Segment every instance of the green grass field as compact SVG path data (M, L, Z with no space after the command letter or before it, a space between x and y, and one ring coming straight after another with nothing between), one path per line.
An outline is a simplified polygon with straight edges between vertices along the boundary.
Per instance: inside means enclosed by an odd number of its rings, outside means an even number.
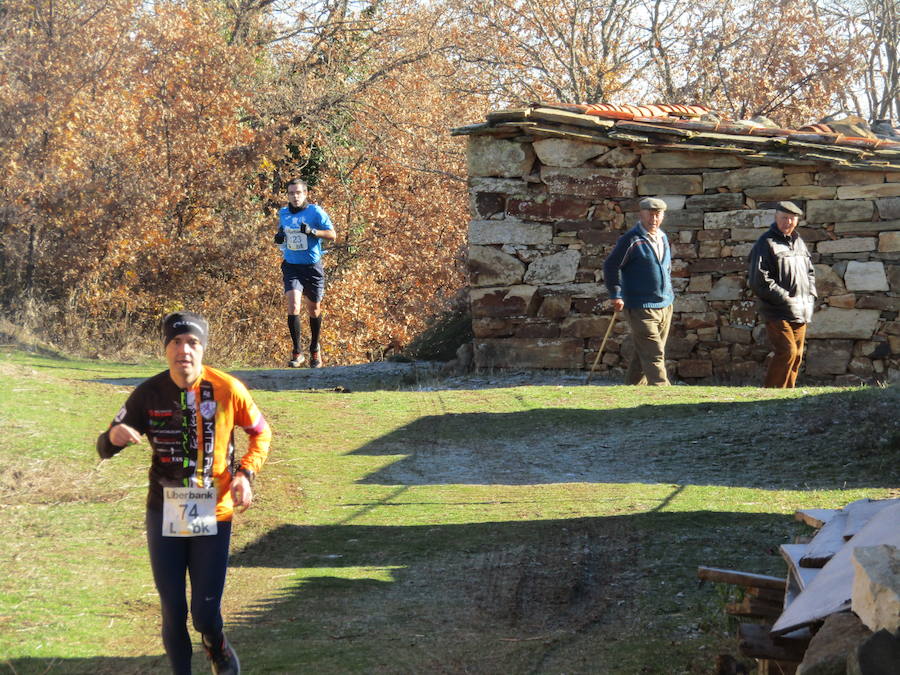
M803 388L785 392L746 387L679 386L662 389L564 385L504 386L500 375L491 388L445 388L439 380L337 390L250 388L275 432L269 463L257 481L254 507L236 519L224 608L227 631L248 673L708 673L720 653L738 654L733 624L721 611L728 588L697 584L696 566L708 565L784 575L777 546L809 531L791 516L796 508L840 507L857 498L898 496L900 461L897 389ZM130 391L130 383L162 370L162 364L136 365L71 359L10 349L0 352L0 526L0 673L166 673L143 529L148 445L135 446L100 464L93 445ZM207 672L206 660L197 653L194 671Z

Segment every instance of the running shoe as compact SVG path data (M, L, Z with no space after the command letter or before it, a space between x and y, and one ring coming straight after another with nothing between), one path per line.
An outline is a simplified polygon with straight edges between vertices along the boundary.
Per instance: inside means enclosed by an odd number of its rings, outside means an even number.
M236 653L223 634L221 642L217 648L207 642L207 637L204 635L202 639L204 648L211 665L211 672L215 675L240 675L240 665L238 657Z
M318 368L322 367L321 353L319 349L310 353L310 357L309 368Z
M303 364L305 360L303 356L298 352L293 352L291 359L288 364L290 368L299 368Z

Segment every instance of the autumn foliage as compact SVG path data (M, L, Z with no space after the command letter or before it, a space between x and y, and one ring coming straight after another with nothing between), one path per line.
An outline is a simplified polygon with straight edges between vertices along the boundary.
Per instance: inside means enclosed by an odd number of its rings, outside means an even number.
M362 361L389 345L405 345L465 292L464 249L468 212L463 144L449 135L450 128L480 120L488 109L543 99L585 102L700 102L738 118L763 113L783 125L797 125L851 102L856 82L878 94L880 115L898 97L890 82L865 71L867 62L860 56L866 30L891 35L876 3L848 24L848 10L786 0L723 4L669 3L610 2L489 0L476 5L459 0L297 3L168 1L144 4L130 0L7 0L0 7L0 311L66 349L92 353L153 353L159 315L185 306L210 315L218 356L251 364L282 363L288 347L277 250L271 240L286 178L300 174L311 183L311 198L330 213L340 234L325 259L329 277L322 341L330 364Z

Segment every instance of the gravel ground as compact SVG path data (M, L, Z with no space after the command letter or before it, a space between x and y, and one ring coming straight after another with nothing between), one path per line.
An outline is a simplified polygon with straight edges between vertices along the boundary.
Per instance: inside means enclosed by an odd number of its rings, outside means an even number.
M242 371L229 371L252 389L279 390L332 389L351 391L402 390L480 389L530 385L569 386L584 385L588 375L583 371L510 370L476 371L462 374L447 372L446 364L438 362L398 362L384 361L356 365L328 367L317 369L303 368ZM591 380L592 385L607 385L616 383L596 377Z

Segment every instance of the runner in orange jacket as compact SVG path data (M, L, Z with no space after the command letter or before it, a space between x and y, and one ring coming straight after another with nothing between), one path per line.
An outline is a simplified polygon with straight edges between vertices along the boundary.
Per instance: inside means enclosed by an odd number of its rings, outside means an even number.
M96 447L101 458L109 458L146 435L152 450L146 516L148 546L154 578L161 602L163 642L174 674L190 674L192 647L187 627L186 572L191 576L191 615L194 628L199 632L214 674L229 675L241 672L237 655L224 635L221 602L225 582L233 512L248 509L253 498L252 481L267 458L272 431L242 383L232 376L202 364L209 328L203 316L190 312L176 312L163 318L163 332L168 369L146 380L132 392L107 431L99 436ZM238 425L249 435L248 449L238 464L234 456L233 430Z

